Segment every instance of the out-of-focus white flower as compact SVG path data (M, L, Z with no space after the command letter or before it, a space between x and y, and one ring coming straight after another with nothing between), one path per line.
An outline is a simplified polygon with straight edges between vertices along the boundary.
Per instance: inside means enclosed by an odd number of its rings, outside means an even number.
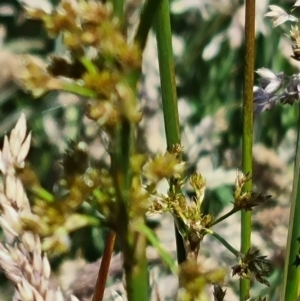
M266 68L262 68L260 69L259 69L255 72L258 74L262 77L261 83L265 93L273 93L275 92L282 86L283 82L282 74L277 75L272 71Z
M297 0L293 6L293 10L298 7L300 6L300 0Z
M288 14L285 10L278 6L274 5L270 5L269 7L270 11L265 14L265 17L267 17L273 20L273 26L276 27L282 24L287 21L298 22L298 18L295 17L295 16Z
M205 61L208 61L216 56L217 56L220 51L222 42L226 39L226 35L225 32L222 32L214 37L208 45L206 45L203 51L202 56Z
M53 7L49 0L19 0L19 2L23 5L29 7L27 8L36 9L40 9L46 12L47 13L51 13Z

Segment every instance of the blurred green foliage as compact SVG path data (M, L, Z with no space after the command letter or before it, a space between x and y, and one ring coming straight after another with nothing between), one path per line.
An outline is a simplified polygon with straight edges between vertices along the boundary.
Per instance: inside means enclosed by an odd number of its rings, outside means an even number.
M241 122L242 87L243 71L243 45L242 41L243 29L240 22L242 5L241 1L231 1L231 5L225 1L211 1L211 7L203 5L202 12L195 9L187 10L183 7L184 12L172 15L174 33L183 39L185 48L183 55L177 61L177 74L180 78L179 90L179 97L186 97L192 105L194 112L191 118L191 123L196 124L205 116L212 114L221 107L225 107L229 124L229 130L223 135L221 148L230 148L239 146L242 131ZM257 24L256 57L256 69L265 67L277 72L283 71L287 74L297 73L298 68L290 64L288 58L282 52L280 43L290 27L272 29L272 23L266 19L262 20L263 15L267 10L267 4L274 4L289 8L290 4L285 1L259 1L256 6L264 11L258 11ZM256 135L262 143L270 147L278 147L288 129L295 126L296 115L293 108L285 108L279 107L259 117L259 124ZM204 9L213 12L204 16Z
M222 148L238 146L240 142L241 131L240 122L240 110L242 94L243 51L242 44L237 47L233 48L226 34L233 29L242 31L242 28L235 27L232 23L236 13L242 7L238 0L232 3L233 10L230 14L226 9L217 10L215 6L222 6L222 1L212 1L205 9L212 12L204 17L202 13L194 8L186 9L181 13L172 13L172 24L174 33L182 39L184 44L183 55L176 60L177 67L176 71L180 81L178 88L179 97L185 97L190 103L193 109L193 114L189 121L193 124L197 124L205 116L212 114L222 107L226 108L229 125L229 130L224 134ZM47 115L51 115L62 126L67 107L48 110L55 107L55 94L48 95L35 101L28 95L18 89L14 89L10 86L1 88L1 120L0 135L4 135L12 126L21 110L28 110L30 114L30 125L39 141L35 140L37 151L49 147L42 119ZM33 20L26 20L20 3L15 0L10 1L2 1L0 8L0 23L6 32L3 46L1 51L8 50L17 53L22 53L26 52L39 55L44 58L55 51L55 41L50 40L46 35L40 22ZM259 32L257 36L256 61L256 68L265 67L278 72L284 70L288 75L297 72L297 68L290 65L287 59L280 51L279 43L284 32L281 28L272 30L271 22L265 20L264 25L267 29L267 35ZM287 130L295 124L295 115L292 109L279 107L260 117L258 135L260 140L267 145L275 148L280 143ZM210 43L220 34L224 36L221 42L215 41L215 47L219 48L218 52L208 59L202 58ZM39 164L39 171L44 178L49 167L46 158L41 160L45 164ZM4 9L7 5L13 9L12 14L6 14ZM285 1L273 1L272 3L289 6ZM52 157L55 152L55 146L52 145ZM229 4L224 0L224 6ZM179 1L172 1L173 4Z

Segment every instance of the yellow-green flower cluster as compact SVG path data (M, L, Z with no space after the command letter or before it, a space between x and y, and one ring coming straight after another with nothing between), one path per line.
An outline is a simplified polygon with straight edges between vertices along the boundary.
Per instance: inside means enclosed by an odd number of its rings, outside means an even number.
M118 126L124 118L131 123L137 123L142 117L138 110L135 92L135 74L141 69L141 53L139 47L134 43L129 43L117 18L113 16L111 5L92 0L88 1L82 0L77 1L69 0L62 0L59 5L50 12L46 12L40 9L28 9L28 16L42 21L50 37L61 39L66 49L66 53L61 56L53 56L48 66L30 57L26 57L24 72L16 76L27 89L32 92L34 96L39 97L51 90L63 90L81 95L88 98L86 115L96 121L107 130Z

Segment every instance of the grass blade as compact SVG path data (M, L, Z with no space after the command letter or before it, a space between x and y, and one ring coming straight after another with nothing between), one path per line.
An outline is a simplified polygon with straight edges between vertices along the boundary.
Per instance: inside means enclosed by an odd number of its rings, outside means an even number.
M300 237L300 177L299 179L300 173L299 174L300 164L300 107L298 111L299 116L297 141L295 159L293 189L291 202L290 217L285 262L283 285L282 292L282 296L281 300L286 301L292 301L296 300L299 295L298 291L300 278L300 269L295 265L295 261L298 256L299 252L299 243L297 239Z

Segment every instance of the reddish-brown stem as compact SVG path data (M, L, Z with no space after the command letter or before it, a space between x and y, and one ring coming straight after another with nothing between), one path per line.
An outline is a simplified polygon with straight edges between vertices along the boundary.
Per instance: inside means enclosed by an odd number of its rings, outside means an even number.
M102 301L103 299L106 282L108 276L109 268L113 251L116 237L116 233L115 232L111 230L108 235L105 247L103 256L101 262L98 274L98 276L92 301Z

